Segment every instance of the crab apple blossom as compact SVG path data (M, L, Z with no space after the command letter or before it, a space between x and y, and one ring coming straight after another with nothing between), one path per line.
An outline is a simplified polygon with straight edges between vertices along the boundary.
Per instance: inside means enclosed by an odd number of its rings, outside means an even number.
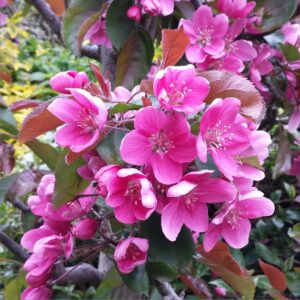
M80 152L88 148L98 141L107 119L108 113L107 109L101 99L93 96L85 90L79 89L69 89L73 98L59 98L55 100L48 106L48 110L59 119L66 123L65 126L57 131L55 137L55 141L61 146L70 148L74 152Z
M52 298L52 290L45 286L41 286L41 287L34 288L30 287L24 290L21 296L21 300L47 300Z
M134 122L135 129L126 135L121 142L120 151L122 159L126 162L134 165L141 166L151 164L156 179L163 184L171 184L176 183L181 179L183 170L181 165L192 161L197 157L196 148L196 139L190 132L190 126L186 119L182 114L175 112L165 113L157 108L151 107L147 107L140 110L136 115Z
M224 14L219 14L214 17L212 11L210 7L205 5L201 5L194 14L192 20L181 20L180 24L183 25L184 30L190 39L190 43L187 47L186 52L186 56L189 62L194 63L199 63L204 62L206 58L210 55L217 58L222 56L225 45L225 40L224 40L228 27L228 17Z
M237 198L233 201L225 203L211 222L205 234L203 246L206 252L209 252L215 245L221 236L222 236L229 245L234 248L239 249L247 245L248 243L251 227L250 219L254 219L267 216L271 216L274 212L275 208L273 202L267 198L263 197L263 193L254 188L250 188L249 190L240 190ZM245 181L236 179L235 183L238 187L245 184Z
M224 13L228 16L234 18L244 18L249 15L250 12L252 11L256 4L255 1L251 1L247 3L247 0L217 0L217 6L218 10Z
M207 162L207 155L210 154L213 160L219 169L227 178L232 179L232 177L238 175L238 162L235 158L243 151L244 151L250 147L250 139L251 131L248 124L249 120L239 114L241 104L239 100L235 98L227 98L223 99L217 99L212 103L203 116L200 123L200 131L197 140L197 146L198 156L202 162Z
M159 71L156 76L153 84L154 94L162 107L168 110L174 110L179 112L183 112L187 114L195 114L205 107L203 102L209 91L209 84L207 80L201 76L197 76L195 68L192 64L186 66L171 66Z
M191 172L183 176L182 180L178 184L174 185L168 189L167 194L169 202L162 210L162 231L169 240L175 241L184 223L190 230L197 232L203 232L207 230L208 224L208 211L206 203L215 203L232 201L236 195L236 189L232 184L224 180L215 178L211 178L212 171L206 170Z
M149 243L147 239L131 237L124 240L120 241L115 250L114 254L114 258L117 264L118 268L122 273L127 274L133 271L137 266L145 264L147 257L147 252L149 247Z
M50 85L52 89L60 93L65 94L70 94L70 88L82 88L90 81L86 73L84 72L78 72L70 70L70 71L65 72L61 72L57 74L50 79Z
M127 14L128 18L133 20L137 22L139 22L142 16L142 13L140 7L136 6L137 5L133 5L127 10Z
M133 168L126 169L121 169L117 172L116 176L110 179L107 186L108 194L105 202L110 206L114 208L114 213L117 220L126 224L131 224L139 220L146 220L155 210L157 204L157 200L151 183L143 173Z
M90 240L95 234L99 226L99 221L96 220L91 218L85 218L80 220L75 224L73 225L72 232L76 238L80 239L81 240Z
M174 0L141 0L141 4L144 11L149 14L153 16L158 15L166 16L172 14L172 13L174 10Z
M294 23L296 24L292 24L289 22L283 26L281 30L284 36L284 42L287 43L294 45L299 48L300 48L300 24Z

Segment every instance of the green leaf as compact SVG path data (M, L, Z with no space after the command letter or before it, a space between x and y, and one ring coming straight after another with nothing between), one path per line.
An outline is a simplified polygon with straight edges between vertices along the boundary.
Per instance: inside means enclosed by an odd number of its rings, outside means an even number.
M88 182L78 175L77 169L85 163L81 158L77 160L68 166L65 162L65 157L68 151L69 150L65 149L60 154L57 161L55 168L55 175L56 179L55 186L55 190L53 202L55 207L58 207L72 200L82 192L88 186Z
M74 54L80 56L82 40L85 34L88 30L94 23L99 15L99 11L101 10L103 5L106 1L102 0L73 0L68 8L65 13L63 21L63 26L62 35L66 46L72 50Z
M293 238L300 238L300 223L295 224L292 228L289 228L288 233L289 236Z
M250 157L241 157L241 162L242 162L256 168L260 170L264 170L263 169L257 156L252 156Z
M167 281L168 282L172 281L178 277L178 273L175 268L172 267L164 263L160 262L150 262L146 265L147 271L151 277L163 282Z
M280 48L282 52L287 60L287 61L292 62L300 59L300 53L297 47L291 44L285 43L287 44L280 44Z
M116 131L111 131L101 142L97 147L96 150L99 154L103 160L104 160L109 164L121 164L122 162L121 158L120 157L120 145L121 141L125 135L125 133L120 131L114 130Z
M122 85L130 89L132 88L142 80L148 72L151 66L152 60L154 55L154 51L153 44L151 38L147 32L141 29L138 31L133 33L127 41L122 48L118 57L116 69L116 74L115 85L117 86Z
M263 33L272 31L280 27L288 21L294 14L296 10L297 6L297 0L290 0L286 1L280 0L264 0L263 5L264 11L264 15L262 23L259 27L260 32Z
M108 36L114 47L119 51L124 44L131 35L135 28L135 22L127 17L127 11L132 4L132 0L114 0L110 6L107 13L106 20L106 31Z
M114 114L128 112L126 111L134 110L138 110L143 107L143 106L135 104L130 104L120 103L114 106L109 110L109 114L110 116Z
M141 266L136 268L131 273L124 275L126 274L121 274L121 276L126 285L132 290L137 293L142 293L146 295L147 297L149 294L149 277L145 268L145 266Z
M33 140L26 143L26 144L42 161L52 170L54 170L58 159L59 154L57 150L48 144L39 141L35 139Z
M25 275L24 273L20 273L18 276L9 281L7 285L5 286L4 295L4 299L9 300L19 300L22 292L27 286L27 284L25 280Z
M269 249L268 247L263 244L259 242L256 242L255 245L255 251L259 258L261 258L267 262L275 265L280 266L281 262L277 255L270 250Z
M16 121L13 115L8 108L0 107L0 128L10 133L15 135L18 134L17 125Z
M17 178L18 174L19 173L15 173L0 179L0 205L4 200L6 195L10 188Z
M195 251L195 247L190 231L185 227L183 227L175 242L169 241L164 235L161 228L161 220L159 215L155 214L151 216L151 218L141 224L141 230L143 237L146 237L149 241L149 262L162 262L167 265L171 266L178 270L186 266L190 261Z

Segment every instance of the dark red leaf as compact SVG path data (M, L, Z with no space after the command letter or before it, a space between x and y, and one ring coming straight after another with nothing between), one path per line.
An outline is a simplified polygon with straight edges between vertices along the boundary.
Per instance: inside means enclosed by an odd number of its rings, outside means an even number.
M38 107L42 102L43 101L35 100L19 100L21 101L16 101L9 105L9 107L10 111L15 112L23 109L30 108Z
M207 284L203 279L194 277L190 275L186 274L182 274L181 276L180 274L180 280L188 287L192 290L199 299L208 299L206 300L212 299L212 297L211 293Z
M48 131L53 130L64 123L56 117L47 110L47 106L48 107L52 101L46 101L41 104L32 112L27 116L23 122L21 129L20 128L19 140L21 143L25 143Z
M163 54L162 65L162 69L166 68L168 66L172 66L176 65L176 64L184 54L187 46L188 45L190 41L188 37L185 33L183 27L178 28L180 29L166 29L162 30L162 50Z
M109 80L106 79L101 72L98 66L92 63L90 63L90 66L100 86L104 97L109 98L110 96L111 91L110 86Z
M147 80L142 80L141 84L140 85L140 91L151 95L155 94L153 92L153 80L145 79Z
M15 165L14 150L14 146L3 141L0 141L0 172L3 172L4 175L8 175L13 169Z
M9 83L13 82L12 81L12 78L10 74L5 72L0 72L0 80L3 80Z

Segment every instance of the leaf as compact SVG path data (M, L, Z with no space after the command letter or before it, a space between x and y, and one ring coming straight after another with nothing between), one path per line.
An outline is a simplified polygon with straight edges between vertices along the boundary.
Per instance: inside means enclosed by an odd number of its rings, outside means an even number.
M162 50L163 54L162 63L162 69L163 69L169 66L174 66L180 59L184 54L187 46L190 42L189 38L188 37L184 31L183 27L182 26L178 29L163 29L162 32Z
M42 161L44 163L52 170L56 169L55 168L58 157L59 154L58 154L57 150L50 145L39 141L35 139L31 141L28 141L26 144Z
M46 101L40 105L25 118L21 127L19 136L19 140L21 143L25 143L48 131L53 130L64 123L56 117L47 110L47 108L52 101Z
M131 35L135 28L135 22L127 17L127 11L132 4L132 0L114 0L110 6L107 12L106 21L106 31L108 36L114 47L119 51Z
M14 148L12 144L9 144L3 141L0 141L0 173L3 173L4 175L8 175L13 169L15 165L14 150Z
M298 223L292 226L294 227L290 228L289 227L288 234L289 236L293 238L300 238L300 223Z
M68 48L70 48L75 55L80 56L81 52L81 48L82 36L84 36L88 29L87 22L90 27L93 23L88 21L87 20L102 9L102 7L105 2L104 0L73 0L64 14L63 23L62 35L65 43Z
M25 280L25 274L21 272L20 273L20 274L8 282L9 283L5 286L4 295L4 299L7 300L16 300L20 299L20 296L22 292L27 286L27 284Z
M6 195L10 188L17 178L18 174L19 173L15 173L0 179L0 205L4 200Z
M65 4L64 0L47 0L47 1L54 13L58 16L62 16L65 10Z
M259 242L255 242L255 251L258 256L268 262L276 265L279 266L281 262L276 253L274 253L271 251L275 249L270 250L268 247L263 244Z
M241 157L241 162L245 163L246 164L256 168L260 170L263 170L263 167L261 165L259 160L257 156L253 156L249 157Z
M144 266L140 266L136 268L131 273L127 274L121 274L121 276L126 285L135 292L138 293L142 293L146 295L147 297L149 294L149 277Z
M96 150L103 160L109 164L118 164L122 163L122 161L120 157L120 145L121 141L125 135L124 132L116 131L111 131L102 141L97 147Z
M15 112L23 109L30 108L34 108L39 106L42 102L43 101L36 100L32 100L28 99L30 100L24 100L16 101L9 105L9 110L13 112Z
M151 66L152 60L154 55L154 51L153 44L151 38L147 32L141 29L133 34L127 41L122 48L118 57L116 68L116 74L115 85L117 86L122 85L130 89L140 82L148 72Z
M292 62L300 59L300 53L297 47L291 44L287 43L285 44L280 44L280 48L283 54L287 60L288 62Z
M82 159L77 160L68 166L65 162L65 157L67 153L67 149L63 149L65 150L60 153L55 168L55 179L56 177L54 196L53 202L55 207L58 207L72 200L77 196L83 191L85 190L88 185L88 181L85 180L78 175L77 169L85 163Z
M92 63L90 63L90 66L99 84L103 94L106 98L109 98L111 93L110 83L108 79L105 78L101 72L100 68L96 65Z
M266 263L259 259L259 264L264 273L267 277L273 287L278 290L282 292L286 289L287 285L285 274L277 268L271 265Z
M183 227L175 242L169 241L164 235L161 229L161 220L159 215L153 214L149 219L141 224L141 231L143 236L149 240L149 262L162 262L167 265L173 267L178 270L186 266L190 261L194 252L195 248L193 240L190 231L185 227Z
M109 110L109 114L110 116L114 114L128 112L126 111L134 110L138 110L142 108L142 106L141 105L133 104L118 103Z
M204 77L209 81L210 85L210 90L209 94L206 99L206 103L210 103L217 98L221 98L232 97L238 98L241 102L241 113L248 117L252 118L256 123L260 123L264 116L265 110L265 103L262 97L251 82L247 79L243 77L229 72L223 71L206 71L199 74Z
M7 132L15 135L18 134L17 125L16 121L13 115L10 111L10 110L4 107L0 107L0 128L6 131Z
M235 260L231 254L227 245L222 242L218 242L216 246L209 252L205 252L201 244L197 249L198 253L202 255L201 256L200 261L206 265L226 282L234 289L242 295L249 299L253 299L255 291L255 285L254 281L246 269L239 265Z
M263 9L264 15L261 26L257 27L260 33L264 33L272 31L280 27L286 23L294 14L296 10L297 6L297 0L281 1L283 0L264 0L263 5Z
M160 281L167 282L165 281L169 282L172 281L176 279L178 275L178 272L172 267L164 263L160 262L148 262L146 266L147 271L151 277L156 279Z

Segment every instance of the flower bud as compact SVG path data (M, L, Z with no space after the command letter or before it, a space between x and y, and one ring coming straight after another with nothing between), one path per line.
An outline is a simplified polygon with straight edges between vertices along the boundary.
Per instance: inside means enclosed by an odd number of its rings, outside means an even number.
M97 220L89 218L85 218L76 223L73 227L73 232L74 236L81 240L90 240L95 234L99 226L99 222Z
M141 18L142 15L141 10L138 6L134 5L132 6L127 10L127 14L128 18L133 20L137 22L139 22Z
M43 287L34 288L30 287L24 290L21 296L21 300L46 300L51 299L52 294L52 290L46 287L42 286Z

